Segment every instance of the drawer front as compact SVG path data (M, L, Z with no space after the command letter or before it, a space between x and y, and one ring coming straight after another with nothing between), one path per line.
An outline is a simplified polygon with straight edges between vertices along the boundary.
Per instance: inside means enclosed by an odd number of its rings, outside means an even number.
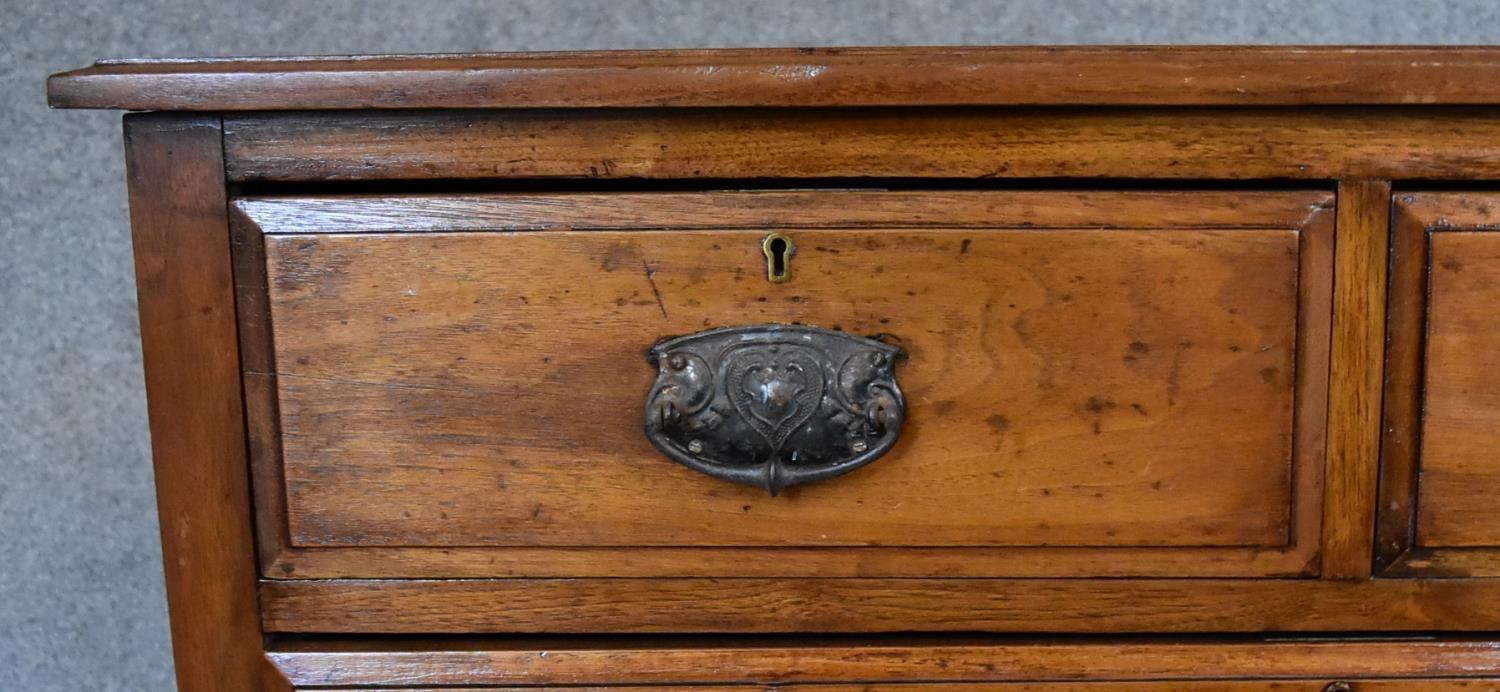
M265 570L273 577L694 576L1304 576L1316 573L1330 292L1331 218L1325 193L768 192L367 198L256 198L237 201L247 377ZM644 354L658 340L714 328L789 323L883 337L905 351L893 370L906 399L905 425L890 453L853 473L780 491L730 484L675 463L653 448L642 429L646 397L658 372ZM774 231L790 241L786 282L770 282L763 242Z
M1475 193L1401 194L1395 204L1397 254L1391 294L1391 368L1385 457L1380 548L1388 568L1398 574L1446 576L1500 576L1500 522L1495 522L1494 499L1500 488L1500 361L1500 232L1500 195Z

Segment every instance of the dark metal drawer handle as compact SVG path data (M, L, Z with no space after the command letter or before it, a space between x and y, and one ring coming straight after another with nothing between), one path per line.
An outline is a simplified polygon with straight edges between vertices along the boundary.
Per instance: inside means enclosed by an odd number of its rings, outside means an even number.
M884 455L896 443L905 415L905 404L892 368L902 353L900 347L882 341L814 327L770 324L711 330L659 342L649 351L649 359L660 368L646 401L645 430L650 441L668 457L688 467L719 479L766 488L772 495L789 486L831 478L848 473Z

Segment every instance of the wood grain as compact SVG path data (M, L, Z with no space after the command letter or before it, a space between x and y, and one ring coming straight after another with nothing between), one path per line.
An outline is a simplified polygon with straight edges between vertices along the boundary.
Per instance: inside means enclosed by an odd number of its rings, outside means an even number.
M1392 560L1387 568L1382 570L1381 576L1396 578L1475 578L1500 576L1500 551L1492 546L1475 548L1431 547L1411 546Z
M1330 681L1326 678L1309 680L1213 680L1171 681L1170 689L1191 692L1343 692L1455 692L1493 692L1500 689L1500 679L1411 679ZM992 690L999 692L1131 692L1161 689L1161 682L1100 682L1094 683L1041 682L1037 683L949 683L940 687L946 689L950 686L960 691L981 692ZM917 683L891 686L882 685L880 689L901 692L918 692L940 686ZM794 692L812 692L828 688L810 685L789 687ZM864 687L855 685L832 686L834 692L853 692Z
M1370 108L1296 109L912 109L658 110L291 113L237 115L226 119L226 155L231 178L237 181L324 181L398 179L586 179L987 178L1265 179L1412 178L1439 179L1500 178L1500 112L1488 107L1411 110Z
M1495 455L1500 446L1500 343L1500 233L1443 231L1430 234L1430 296L1425 375L1425 406L1420 451L1422 475L1418 494L1419 518L1415 543L1429 547L1445 546L1464 547L1500 546L1500 524L1496 515L1495 495L1500 488L1500 469L1495 468Z
M1431 220L1429 213L1412 208L1414 204L1431 204L1427 195L1400 194L1393 200L1391 218L1391 252L1388 297L1387 355L1382 435L1381 472L1375 553L1382 574L1398 574L1412 547L1415 532L1418 443L1421 425L1422 378L1426 325L1428 248L1426 224Z
M1500 195L1465 190L1500 173L1500 48L1073 47L685 51L107 62L48 80L53 106L205 111L126 116L126 148L154 458L179 687L184 690L483 689L924 690L1463 690L1500 688L1500 530L1492 519L1500 441ZM912 412L893 454L848 477L770 497L700 477L661 458L640 439L639 405L652 374L640 352L661 336L750 321L795 321L899 337L911 357L898 368ZM789 285L765 284L756 244L772 228L798 243Z
M754 274L760 230L684 234L579 232L267 236L277 342L278 370L294 546L320 550L280 555L272 576L461 576L607 574L779 573L1079 575L1304 574L1315 549L1224 551L1203 545L1293 545L1292 528L1317 536L1317 500L1292 508L1291 489L1315 499L1321 451L1322 342L1326 343L1328 235L1320 194L1267 193L1265 209L1254 195L1192 204L1237 210L1241 223L1264 217L1308 226L1309 246L1299 251L1297 230L1111 231L884 230L798 232L793 284L772 287ZM868 333L910 322L903 385L945 415L912 414L905 465L859 474L772 500L686 472L659 459L639 438L638 401L652 372L636 365L640 348L666 333L704 328L699 319L744 314L759 320L822 322ZM868 211L876 193L777 193L768 195L655 195L440 198L431 206L385 199L245 200L236 206L268 231L386 229L399 219L423 229L530 223L527 210L556 209L567 224L597 205L600 225L642 214L648 228L718 218L703 197L769 224L796 218L811 227L880 219ZM904 212L886 222L1036 224L1054 206L1101 215L1112 195L1021 193L1010 207L983 193L898 196ZM1012 550L983 555L865 550L835 557L826 551L719 553L599 551L486 551L463 546L1068 545L1193 547L1189 555L1067 550L1034 558ZM980 304L967 296L999 294L1041 302L1004 320L932 311L932 305ZM1071 303L1090 306L1095 334L1120 331L1122 342L1096 347L1064 329ZM483 392L501 389L546 358L520 406L482 405ZM1193 323L1192 345L1152 367L1151 343L1182 341L1150 332ZM1042 377L1054 387L976 380L996 347L1015 377ZM1119 211L1155 218L1149 207L1196 195L1120 195ZM575 406L595 413L588 442L555 430ZM1123 417L1125 391L1072 393L1076 376L1098 386L1145 387ZM1298 463L1290 457L1293 392L1311 402L1301 415ZM952 364L971 361L961 397L941 397ZM1171 285L1137 285L1132 277L1162 261ZM891 282L855 276L904 262L913 267ZM1173 392L1173 381L1211 361L1202 383ZM1213 348L1213 323L1249 333ZM1297 332L1323 335L1293 364ZM987 199L1010 214L986 215L958 203ZM1141 309L1159 306L1177 316L1142 325ZM1132 441L1131 434L1167 434L1174 448ZM673 503L639 503L642 484ZM337 546L381 548L366 555L324 552ZM1219 516L1227 538L1198 530ZM1210 474L1189 472L1205 456L1217 460ZM993 420L1000 409L1016 412L998 432ZM1034 323L1027 338L1010 331L1017 321ZM550 258L517 274L520 258ZM1171 480L1134 477L1153 466ZM585 350L552 347L586 340L598 342ZM1196 313L1195 293L1218 307ZM1034 390L1023 406L1006 400ZM1205 266L1196 257L1233 258ZM1046 323L1062 329L1048 342Z
M245 453L233 287L219 120L209 116L135 115L125 119L125 146L147 393L174 655L180 690L262 690L261 637L255 582L256 569L251 529L248 467Z
M425 579L530 577L541 578L598 577L952 577L998 576L1038 578L1099 577L1317 577L1316 543L1306 541L1285 547L960 547L926 548L903 546L814 548L673 547L651 546L615 547L298 547L270 542L271 555L263 564L263 575L276 579L401 578Z
M1422 679L1330 681L1326 679L1292 680L1279 679L1273 680L1172 680L1168 688L1181 692L1387 692L1402 691L1425 692L1493 692L1500 689L1500 679ZM862 684L834 684L818 683L778 685L773 689L786 692L867 692L871 690L886 692L926 692L938 690L957 690L961 692L1135 692L1163 690L1163 681L1113 681L1109 682L900 683ZM621 688L606 686L576 687L548 687L549 692L573 692L619 690L634 692L764 692L765 686L738 685L706 686L662 685ZM465 688L466 692L525 692L536 688L517 687L501 688L495 687ZM363 688L368 692L418 692L434 688L425 688ZM327 688L298 688L308 690Z
M1379 545L1384 575L1414 577L1467 577L1500 576L1500 546L1484 508L1496 480L1484 470L1491 455L1484 442L1492 434L1484 420L1494 414L1486 400L1487 370L1494 368L1483 344L1495 338L1487 324L1493 288L1485 283L1487 267L1495 261L1491 232L1500 221L1495 194L1455 192L1451 193L1408 193L1397 196L1394 219L1396 250L1390 308L1391 358L1387 380L1386 446L1382 469Z
M1494 582L1444 579L1425 580L1123 579L615 579L381 580L262 581L261 592L265 626L268 631L364 634L389 633L654 633L971 632L1091 633L1112 632L1201 633L1213 632L1492 631L1500 626L1500 591Z
M620 192L529 194L352 194L348 195L243 197L234 200L234 207L252 228L246 231L279 234L345 233L353 229L366 233L579 230L693 230L794 225L800 228L1101 228L1167 229L1188 227L1204 229L1299 228L1334 208L1334 195L1316 190L1207 192L1139 191L1101 192L1052 190L1018 191L896 190L779 190L625 193Z
M1339 186L1334 301L1334 330L1328 418L1329 449L1325 502L1322 571L1324 578L1363 579L1372 573L1375 513L1380 452L1380 426L1384 355L1386 275L1390 209L1390 184L1385 181L1350 181Z
M509 685L728 685L737 684L776 685L820 684L860 681L898 690L934 688L902 681L923 681L978 690L1003 681L1000 690L1066 690L1082 681L1141 680L1117 689L1137 690L1199 684L1198 689L1321 689L1328 681L1343 678L1455 677L1494 674L1500 662L1494 642L1461 639L1333 640L1119 640L1000 639L977 637L893 637L872 639L731 638L726 641L678 638L492 641L483 639L328 642L292 643L275 648L267 656L302 686ZM1318 684L1287 681L1288 687L1263 687L1267 682L1247 682L1248 687L1224 687L1227 678L1323 678ZM1054 680L1031 689L1018 681ZM1356 689L1399 689L1362 682ZM1102 684L1081 689L1116 689Z
M293 545L1082 545L1284 545L1289 541L1297 235L1293 232L973 231L792 232L801 252L791 284L776 287L759 277L761 229L683 234L617 232L387 236L273 236L266 239ZM664 462L640 433L641 401L655 374L639 354L662 337L714 327L772 322L814 324L862 334L893 333L911 356L899 372L912 403L897 450L860 473L767 498L762 490L730 486Z
M1417 48L1179 47L1004 47L764 49L300 58L111 61L50 77L47 96L52 107L203 111L404 108L494 108L675 106L903 106L1069 104L1083 105L1154 104L1192 105L1500 103L1500 52L1486 47Z
M234 261L236 303L242 370L242 384L246 413L246 443L251 463L252 487L257 489L254 504L257 558L262 572L279 563L288 540L283 468L279 462L282 436L275 378L268 374L275 370L263 236L258 227L230 209L229 228Z

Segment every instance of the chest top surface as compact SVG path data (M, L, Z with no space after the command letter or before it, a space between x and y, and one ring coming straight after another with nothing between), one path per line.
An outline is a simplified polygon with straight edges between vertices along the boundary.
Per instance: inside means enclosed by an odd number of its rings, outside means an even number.
M199 111L497 108L754 107L795 106L1206 105L1500 104L1500 51L1492 47L980 47L812 48L190 59L114 60L52 76L47 89L53 107Z

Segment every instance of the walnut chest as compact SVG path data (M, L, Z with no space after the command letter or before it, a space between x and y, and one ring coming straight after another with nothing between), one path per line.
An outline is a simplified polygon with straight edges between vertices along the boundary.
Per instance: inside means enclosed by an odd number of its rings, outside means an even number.
M125 148L164 553L179 682L183 690L606 688L1000 690L1304 690L1491 689L1500 677L1500 327L1500 49L978 48L712 51L105 62L50 78L53 106L128 109Z

